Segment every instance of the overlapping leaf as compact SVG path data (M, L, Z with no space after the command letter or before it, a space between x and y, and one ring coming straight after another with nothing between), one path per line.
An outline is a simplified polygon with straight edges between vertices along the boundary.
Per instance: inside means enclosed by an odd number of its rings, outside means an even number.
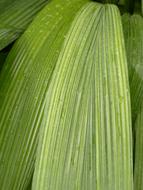
M131 99L132 109L133 128L134 146L134 188L135 190L139 190L143 189L143 136L143 108L142 104L143 100L143 18L139 15L135 14L133 15L125 14L122 19L123 19L124 34L125 38L126 46L128 61L129 74L130 84Z
M45 103L45 94L48 88L51 77L62 45L75 14L80 8L84 4L88 1L85 0L54 0L45 7L21 38L17 41L9 55L0 75L0 129L0 183L1 190L9 189L14 190L26 189L32 177L35 159L35 153L37 146L37 139L39 130L43 116L43 111Z
M133 123L135 122L138 112L140 108L141 103L143 99L143 18L139 15L135 14L132 16L128 14L124 14L122 18L124 31L124 35L126 47L127 56L128 60L129 77L130 85L131 99L132 109L132 113Z
M0 2L0 50L2 49L19 37L21 35L28 25L33 19L37 12L48 3L48 0L13 0L15 1L9 0L4 0Z
M114 5L102 5L94 3L89 3L78 13L70 29L61 52L58 59L52 78L47 95L47 102L45 108L45 120L41 129L39 145L37 156L37 160L32 189L35 190L113 190L133 190L132 169L132 151L131 114L126 56L123 38L123 34L120 15L117 9Z

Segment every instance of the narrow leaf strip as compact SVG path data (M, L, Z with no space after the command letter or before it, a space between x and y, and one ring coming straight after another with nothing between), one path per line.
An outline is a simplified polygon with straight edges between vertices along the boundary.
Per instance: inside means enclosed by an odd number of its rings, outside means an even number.
M29 183L33 173L34 168L35 156L37 146L39 127L40 129L43 116L43 111L45 103L45 97L58 56L61 48L66 37L67 32L76 13L87 1L85 0L53 0L43 9L21 38L17 41L9 55L0 75L0 149L0 187L4 190L12 189L13 190L25 189Z
M33 181L32 190L106 190L133 190L132 153L131 115L129 91L127 64L120 13L115 5L103 5L95 3L89 3L83 7L76 17L70 29L61 52L58 59L52 78L47 95L43 125L40 132L40 138L35 172Z
M143 0L141 0L141 4L142 12L142 17L143 15Z
M143 103L142 105L143 99L143 18L139 15L135 14L132 16L125 14L122 19L123 19L124 32L126 45L128 59L128 63L130 80L130 87L131 95L132 109L133 125L134 147L134 189L137 190L142 190L143 188Z
M140 106L140 110L139 110L137 119L135 125L136 136L134 137L136 137L135 146L135 153L134 170L134 189L137 190L142 190L143 188L143 104L141 108Z

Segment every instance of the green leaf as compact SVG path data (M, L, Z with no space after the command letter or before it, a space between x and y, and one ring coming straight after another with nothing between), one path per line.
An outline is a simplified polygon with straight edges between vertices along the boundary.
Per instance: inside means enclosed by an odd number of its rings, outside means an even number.
M133 127L134 147L134 189L137 190L141 190L143 186L143 133L143 82L143 19L140 15L134 14L135 15L124 14L122 20L123 18L123 23L125 39L127 53L129 73L130 85L131 98L132 112Z
M134 189L137 190L142 190L143 186L143 105L142 103L142 108L140 105L140 109L138 113L137 119L135 125L135 129L136 133L135 138L136 138L135 145L135 153L134 170Z
M141 4L142 14L143 16L143 0L141 0Z
M87 1L85 0L56 0L50 2L40 13L20 39L14 45L1 72L0 79L0 133L0 187L4 190L12 189L13 190L26 189L32 176L34 170L35 154L37 147L39 129L43 118L43 111L45 104L45 97L51 78L55 66L57 61L60 50L66 37L67 32L76 13Z
M126 48L128 63L129 76L130 86L131 97L132 111L132 117L133 123L135 122L143 97L143 18L139 15L135 14L132 16L128 14L124 14L122 18L123 24L124 33Z
M103 5L95 3L89 3L83 7L74 20L59 56L47 94L46 105L45 105L43 125L40 132L40 138L37 156L36 168L34 173L34 177L32 189L35 190L96 190L133 190L132 145L131 120L131 114L127 65L125 48L123 38L123 34L120 14L116 6L112 5Z
M2 50L4 48L19 37L27 27L31 21L32 21L35 16L48 2L47 0L13 0L15 1L9 0L4 0L0 2L0 50Z

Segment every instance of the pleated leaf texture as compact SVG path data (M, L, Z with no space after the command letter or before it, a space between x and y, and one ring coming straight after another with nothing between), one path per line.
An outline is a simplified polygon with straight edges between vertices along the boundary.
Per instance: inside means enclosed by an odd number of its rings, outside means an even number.
M136 137L135 146L135 152L134 169L134 189L137 190L143 190L143 103L141 108L140 106L140 109L138 114L137 119L135 123L136 136L134 137Z
M134 14L132 16L128 14L124 14L122 17L123 24L124 34L125 41L127 54L128 64L129 74L130 88L131 96L132 112L132 116L133 124L135 121L142 102L143 98L143 19L140 15Z
M5 0L0 3L0 50L1 50L8 45L18 38L24 31L33 19L38 12L48 3L48 0L13 0L15 1L9 0Z
M9 5L13 2L18 1L16 0L1 0L0 3L0 12L1 12L5 11L3 10L6 9L8 5Z
M20 190L26 189L31 180L34 170L35 154L37 146L39 128L42 126L43 112L45 101L45 97L53 71L57 61L59 53L73 19L78 11L87 1L85 0L53 0L40 12L28 29L16 43L12 49L0 73L0 147L0 186L1 190Z
M47 94L46 105L44 111L45 116L40 131L40 137L37 154L36 167L33 180L32 190L112 190L133 190L132 146L131 121L131 114L129 90L129 86L126 55L120 14L116 6L107 4L103 5L91 2L82 8L75 18L66 38L65 42L58 59Z

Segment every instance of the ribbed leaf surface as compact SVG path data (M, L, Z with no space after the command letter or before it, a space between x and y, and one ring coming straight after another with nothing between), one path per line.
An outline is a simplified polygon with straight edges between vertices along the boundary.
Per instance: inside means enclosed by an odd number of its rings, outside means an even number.
M0 50L2 49L19 37L22 33L27 27L30 22L31 22L38 11L48 3L48 0L15 0L13 1L9 0L5 1L7 0L0 2Z
M6 10L8 6L11 6L11 3L15 3L17 0L1 0L0 3L0 12L1 14L4 10L5 12L5 8Z
M15 45L9 55L0 75L0 153L0 186L1 190L18 190L25 189L29 183L33 174L35 157L35 153L37 146L37 138L43 115L43 111L45 103L45 94L48 88L51 77L62 45L75 14L86 1L87 0L55 0L48 4L42 11L31 25L29 28Z
M135 125L136 134L135 149L135 153L134 170L134 189L137 190L143 190L143 104L141 108L140 106L140 110L139 110L137 119Z
M142 190L143 188L143 103L142 105L143 99L143 18L139 15L135 14L132 16L125 14L122 19L123 19L124 32L126 45L128 60L129 73L130 83L131 98L132 108L133 125L134 147L134 189L137 190Z
M126 47L127 56L128 60L129 77L130 85L131 98L132 110L132 117L133 123L135 122L138 112L140 108L141 103L143 99L143 18L139 15L135 14L132 16L131 16L128 14L124 14L122 17L124 31L124 35Z
M52 78L47 95L47 102L45 108L45 120L41 129L39 145L37 156L37 160L32 189L35 190L119 190L133 190L132 161L132 153L131 114L128 79L127 65L121 21L118 9L113 5L102 5L94 3L89 3L78 13L70 29L61 52L58 59Z

